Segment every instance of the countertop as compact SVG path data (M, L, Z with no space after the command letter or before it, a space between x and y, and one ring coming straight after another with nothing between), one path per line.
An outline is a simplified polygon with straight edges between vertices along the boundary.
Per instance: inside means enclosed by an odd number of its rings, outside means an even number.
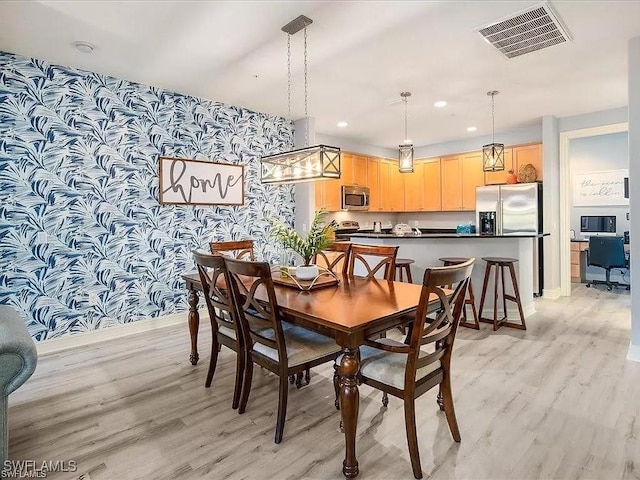
M463 238L470 239L503 238L539 238L551 235L548 233L543 233L531 234L525 233L521 234L499 235L473 234L440 233L424 233L420 235L415 234L397 235L390 233L372 233L363 233L343 234L344 237L357 238L401 239L420 239L443 238Z

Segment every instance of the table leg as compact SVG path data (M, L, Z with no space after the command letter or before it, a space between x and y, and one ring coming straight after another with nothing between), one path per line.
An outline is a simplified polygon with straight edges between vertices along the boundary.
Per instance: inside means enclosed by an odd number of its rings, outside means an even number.
M355 450L357 424L359 407L359 393L356 376L359 370L359 361L356 348L345 348L342 360L339 368L340 382L340 409L345 437L346 453L343 463L343 474L348 478L355 478L359 473L358 463L356 457L356 448Z
M190 307L188 318L191 346L190 361L192 365L196 365L199 359L199 355L197 351L197 341L199 325L199 313L197 308L199 299L198 292L194 289L190 289L189 292L188 302Z

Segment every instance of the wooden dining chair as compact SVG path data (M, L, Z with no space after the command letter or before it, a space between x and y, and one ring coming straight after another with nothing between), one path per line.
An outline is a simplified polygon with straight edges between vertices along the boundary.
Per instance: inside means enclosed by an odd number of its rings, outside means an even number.
M334 242L325 249L321 251L313 258L312 262L318 265L326 268L333 273L337 275L346 274L348 269L352 243L348 242Z
M210 249L213 254L217 253L222 254L230 254L237 259L247 259L251 261L255 261L254 248L254 244L253 240L241 240L239 241L230 241L210 242Z
M236 352L236 377L232 404L232 408L237 409L239 403L246 357L241 339L241 330L235 320L231 296L229 290L221 287L228 285L228 274L224 261L224 257L194 251L193 253L199 276L202 284L203 293L209 314L212 333L212 343L210 363L204 387L210 388L216 368L220 344L225 346Z
M438 405L444 412L454 440L459 443L461 439L455 414L451 386L451 358L454 341L475 259L471 258L464 263L445 267L435 267L427 269L424 276L422 290L410 338L408 344L385 338L377 340L366 340L360 350L360 361L359 381L378 389L387 394L403 399L404 405L406 433L413 472L416 479L422 478L422 473L418 448L415 414L415 399L434 387L439 385ZM429 298L433 294L440 299L440 308L434 320L425 321L429 310ZM451 285L455 287L453 292L449 298L440 285Z
M310 368L335 359L341 349L331 338L283 321L279 309L269 264L262 262L247 262L225 258L230 280L232 294L236 307L237 317L245 343L245 371L239 408L239 414L245 411L251 389L253 362L279 375L279 398L275 436L275 444L282 441L286 413L289 383L287 377L299 374ZM256 298L257 292L261 292L261 301Z
M395 260L397 256L398 246L372 245L367 245L351 244L351 251L348 263L347 274L353 277L357 265L362 265L368 274L364 275L368 278L373 278L380 269L384 268L383 273L383 278L387 280L394 280L395 276ZM376 258L379 259L374 265L370 264L368 259Z

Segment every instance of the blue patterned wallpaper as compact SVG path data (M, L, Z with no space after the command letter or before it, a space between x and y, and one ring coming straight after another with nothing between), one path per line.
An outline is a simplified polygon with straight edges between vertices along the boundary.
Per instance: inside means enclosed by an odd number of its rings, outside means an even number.
M292 124L285 119L139 84L0 52L0 303L12 305L26 314L31 335L38 341L182 311L188 308L180 275L193 267L192 248L207 248L208 241L250 238L256 240L258 258L278 259L279 247L266 241L266 217L277 217L292 225L294 213L292 186L261 185L259 178L259 155L291 149L293 142ZM204 159L245 165L245 205L238 207L207 207L163 206L158 203L158 156Z

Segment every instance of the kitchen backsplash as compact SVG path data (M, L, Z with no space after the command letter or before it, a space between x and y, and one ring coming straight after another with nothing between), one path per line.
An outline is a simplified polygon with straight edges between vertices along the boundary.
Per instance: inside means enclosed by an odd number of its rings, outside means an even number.
M457 225L470 223L475 225L475 212L428 212L410 213L370 212L351 212L348 211L331 213L328 218L331 220L341 221L346 220L357 221L360 225L360 229L368 229L373 228L373 222L376 221L382 222L383 227L391 227L398 223L405 223L422 228L450 228L455 229Z

